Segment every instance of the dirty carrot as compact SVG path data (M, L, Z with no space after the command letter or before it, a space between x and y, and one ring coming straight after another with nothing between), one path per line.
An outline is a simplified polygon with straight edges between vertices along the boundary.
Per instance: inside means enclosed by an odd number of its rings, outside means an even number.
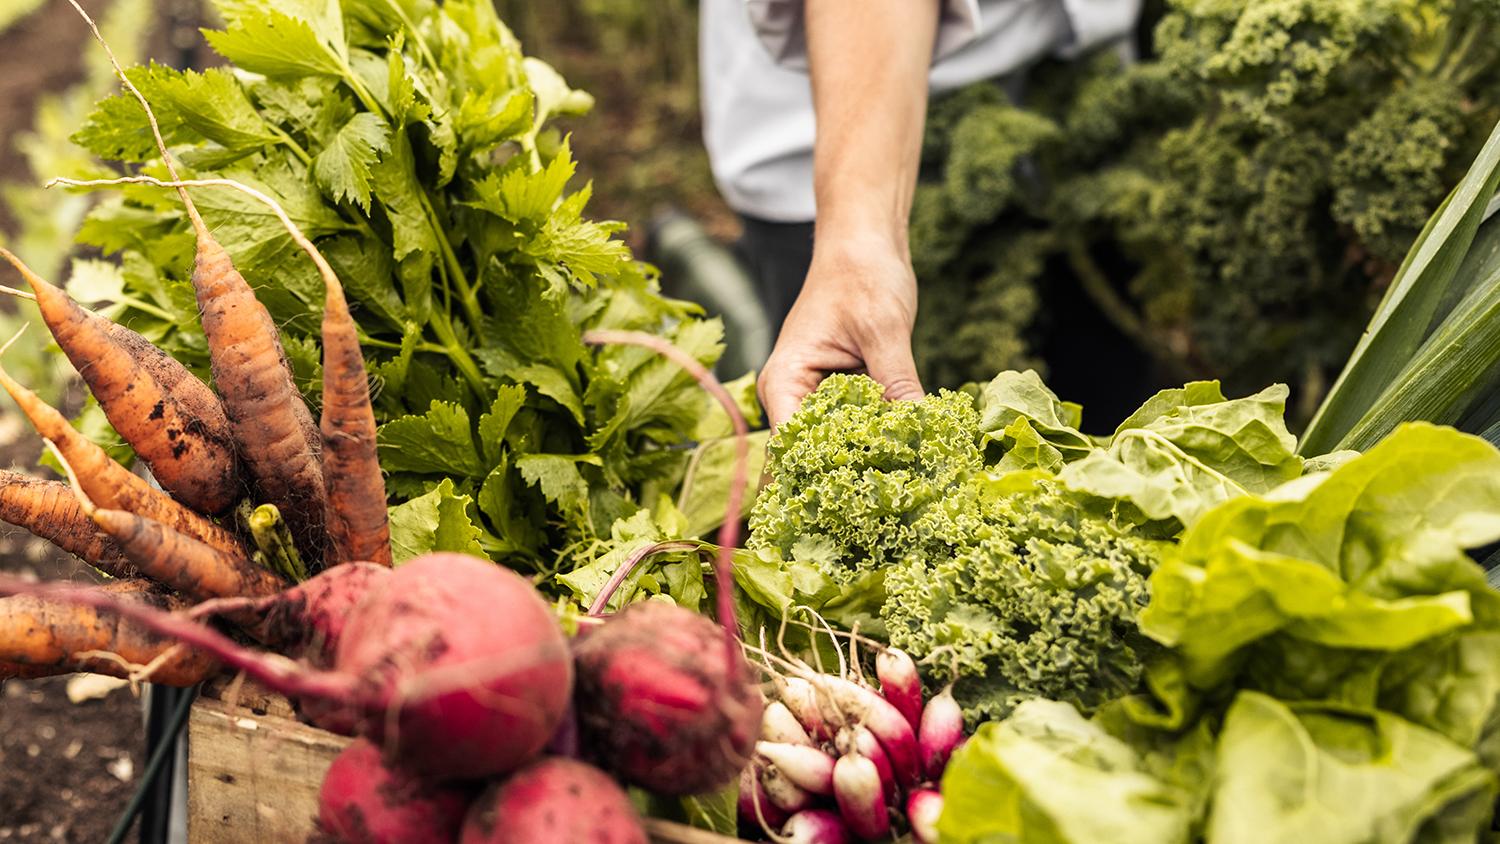
M106 508L126 511L164 524L229 554L248 556L243 544L228 530L174 500L113 460L102 448L78 432L63 415L16 381L0 366L0 387L10 394L41 436L53 442L66 459L78 472L84 488L92 501Z
M124 551L141 574L195 601L232 597L260 597L276 594L287 586L280 578L243 557L227 553L147 518L123 511L97 507L88 497L74 468L49 440L48 444L63 465L80 509Z
M174 497L201 512L220 513L228 509L239 495L238 465L224 408L208 386L136 333L82 307L63 290L40 277L9 251L0 247L0 256L13 265L31 286L42 317L57 342L87 384L114 428L147 464L160 485ZM183 401L176 393L198 393ZM170 388L158 379L163 376L170 381Z
M326 298L322 326L323 358L323 405L320 423L323 444L322 463L327 492L327 565L365 560L389 567L392 563L385 488L377 454L376 427L365 366L357 331L339 282L322 257L311 251L325 280Z
M135 568L119 544L101 532L91 519L84 513L73 493L64 483L39 479L8 470L0 470L0 520L16 525L76 556L112 577L135 577Z
M216 670L217 662L199 651L179 646L174 639L161 635L109 609L88 607L43 596L18 595L0 599L0 678L6 675L6 666L13 666L20 677L82 670L127 678L149 665L149 678L141 678L170 685L192 685ZM123 580L96 587L113 598L165 610L182 608L182 601L171 599L164 591L141 580Z

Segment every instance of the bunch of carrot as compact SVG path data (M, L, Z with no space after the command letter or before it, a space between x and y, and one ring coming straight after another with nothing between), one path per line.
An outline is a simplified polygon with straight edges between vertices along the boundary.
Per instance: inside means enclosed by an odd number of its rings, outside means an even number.
M156 488L75 429L63 415L0 369L0 383L67 468L72 485L0 472L0 516L80 557L117 581L109 587L118 598L156 603L266 598L287 588L287 580L264 565L247 528L230 518L236 504L245 500L273 505L291 531L294 547L311 572L356 560L391 566L385 488L376 452L376 426L358 334L336 275L275 202L250 188L223 182L268 202L318 267L327 288L323 324L324 405L317 424L294 382L275 323L200 216L176 170L148 102L115 63L120 80L142 105L175 186L198 238L192 281L208 343L215 389L136 332L91 312L3 248L0 254L28 284L38 308L42 319L113 425L159 482ZM153 682L195 683L215 666L206 658L190 659L169 641L107 611L65 607L48 598L17 596L0 601L0 678L86 670L138 676L146 667Z

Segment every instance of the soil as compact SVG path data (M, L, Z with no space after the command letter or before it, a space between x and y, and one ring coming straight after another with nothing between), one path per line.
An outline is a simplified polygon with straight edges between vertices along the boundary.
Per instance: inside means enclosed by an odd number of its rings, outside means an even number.
M41 680L5 682L0 689L0 842L105 842L137 785L144 766L141 706L128 689L118 689L102 699L72 705L65 694L66 677Z

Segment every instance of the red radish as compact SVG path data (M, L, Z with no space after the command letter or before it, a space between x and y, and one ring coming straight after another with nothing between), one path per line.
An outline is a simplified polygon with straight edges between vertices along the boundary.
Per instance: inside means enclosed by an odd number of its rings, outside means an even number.
M844 719L811 681L794 676L785 678L781 683L780 695L784 704L810 736L818 741L831 740L844 725Z
M822 738L832 737L840 726L851 724L863 725L875 735L888 756L897 782L904 787L915 785L921 778L921 768L915 733L903 715L880 695L849 680L831 675L812 675L812 679L788 678L783 682L782 699L812 735Z
M725 519L719 533L715 569L718 628L698 613L660 601L635 603L586 636L574 649L579 682L575 701L583 744L606 769L625 781L668 796L715 791L733 782L749 759L762 719L763 702L750 665L742 653L735 613L732 561L747 473L748 427L731 394L696 360L657 336L637 332L591 331L584 336L585 343L598 344L621 343L651 348L685 369L719 401L733 422L736 438L736 456ZM594 605L607 607L610 595L600 594Z
M778 844L847 844L851 841L849 829L837 813L822 809L808 809L793 815L782 828Z
M823 751L812 746L760 741L755 745L756 753L777 767L797 786L814 794L829 795L833 792L832 774L835 760Z
M780 827L788 817L788 813L772 803L761 781L761 773L764 763L754 762L741 770L738 800L738 815L742 822L761 829Z
M599 769L575 760L555 757L539 760L492 786L474 802L463 825L459 844L647 844L648 840L639 816L625 791Z
M835 740L835 747L841 755L856 752L868 758L875 764L880 775L884 794L888 802L894 802L897 796L897 784L887 755L872 732L862 726L842 729Z
M889 834L890 823L877 769L872 761L856 753L849 753L841 757L836 764L834 774L835 797L844 821L857 838L869 841L881 839Z
M921 755L923 770L927 780L935 782L940 780L949 758L964 739L964 720L962 711L948 687L929 701L923 711L918 736L918 743Z
M470 794L461 789L431 784L400 769L386 767L377 748L366 740L357 740L336 757L325 776L320 791L318 825L321 832L333 840L350 844L382 844L386 842L407 842L411 844L448 844L456 838L468 807Z
M912 792L907 801L907 816L916 844L937 844L938 840L937 823L942 811L943 803L942 795L936 790L923 787Z
M905 652L895 648L886 648L878 653L876 659L876 673L880 683L880 693L907 719L913 730L917 730L923 708L923 698L921 681L914 661Z
M30 584L13 577L0 577L0 594L38 594L56 596L80 605L108 608L155 631L210 654L265 686L299 700L336 704L398 763L427 778L475 779L507 773L535 756L557 728L572 688L566 640L550 608L528 581L508 569L461 554L428 554L391 571L352 611L342 632L332 670L318 670L278 655L252 651L200 623L117 599L97 589Z
M765 741L812 746L813 741L785 704L779 701L772 701L766 705L762 718L760 736Z
M760 772L760 782L768 798L774 806L788 813L794 813L810 807L813 802L813 795L795 784L780 769L768 764Z

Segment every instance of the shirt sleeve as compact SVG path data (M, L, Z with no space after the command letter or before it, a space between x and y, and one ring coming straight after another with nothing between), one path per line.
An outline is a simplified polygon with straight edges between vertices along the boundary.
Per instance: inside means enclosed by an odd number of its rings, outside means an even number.
M805 0L746 0L751 21L760 40L777 64L788 68L805 70L807 66L807 51L804 14ZM979 0L941 0L942 13L933 56L934 62L958 50L973 41L980 29ZM1112 0L1092 0L1108 4Z
M1101 44L1124 36L1132 30L1140 14L1141 0L1061 0L1071 28L1071 37L1060 53L1067 56L1075 55Z

